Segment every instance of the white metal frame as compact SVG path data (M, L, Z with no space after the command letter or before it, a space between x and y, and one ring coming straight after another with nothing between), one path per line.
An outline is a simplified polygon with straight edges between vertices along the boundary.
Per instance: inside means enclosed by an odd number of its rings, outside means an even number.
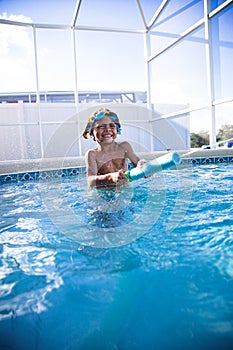
M210 124L210 144L211 148L216 148L217 145L216 140L216 129L215 110L214 106L220 103L214 100L213 63L211 37L212 37L211 32L210 20L216 15L222 11L232 3L232 0L228 0L219 6L213 11L209 12L210 6L210 0L204 0L204 18L201 19L189 28L167 46L163 48L157 53L147 57L147 71L150 72L149 66L152 61L164 52L168 50L175 45L180 41L204 24L205 28L206 50L206 68L208 88L208 103L206 106L202 106L189 109L189 112L193 112L204 108L208 108L208 112ZM148 107L151 107L151 101L150 80L149 76L148 89ZM162 11L167 4L169 0L167 1L164 0L160 7ZM180 115L184 113L184 109L179 112L175 115ZM149 35L151 26L147 30L147 35ZM162 116L165 118L167 118L171 115L169 114ZM227 99L226 103L232 101L232 99ZM159 11L155 19L160 15ZM147 39L147 44L149 41ZM151 25L153 25L154 21Z
M209 11L210 5L210 0L203 0L204 12L204 17L184 31L179 37L172 41L158 52L154 54L149 55L150 39L149 41L150 30L162 12L168 4L170 0L161 0L161 4L148 23L146 21L141 4L140 0L136 0L145 28L144 30L134 30L115 28L93 27L76 25L79 14L81 4L83 0L77 0L72 19L71 25L62 25L25 23L0 19L0 23L10 25L14 25L28 27L32 27L33 31L34 45L34 53L37 95L37 101L39 104L39 85L38 64L37 53L36 30L40 28L53 29L70 29L72 37L75 84L75 103L78 104L78 87L77 64L76 57L77 57L75 41L75 31L92 31L126 33L131 33L143 35L145 36L145 49L147 77L147 90L148 108L151 108L151 79L150 66L151 62L164 52L168 50L201 26L205 25L206 53L206 68L208 84L208 95L209 97L207 106L202 106L189 109L190 112L208 107L210 124L210 143L212 148L216 148L216 138L215 111L214 107L218 104L230 102L232 99L225 101L214 101L213 75L212 58L211 31L210 20L215 16L222 11L232 3L232 0L227 0L211 12ZM184 109L179 112L176 112L176 115L183 115ZM163 118L167 118L171 115L169 114L163 116ZM149 121L153 123L153 118Z

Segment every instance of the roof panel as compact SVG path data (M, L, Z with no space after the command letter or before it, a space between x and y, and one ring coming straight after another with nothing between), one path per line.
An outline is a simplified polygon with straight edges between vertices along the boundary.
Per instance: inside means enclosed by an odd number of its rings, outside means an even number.
M142 17L136 0L116 0L112 1L106 0L83 0L80 7L79 14L76 24L78 26L86 26L106 28L117 28L124 29L141 30L145 29Z
M14 21L46 25L61 25L72 26L75 21L76 26L85 26L105 28L115 28L131 30L145 30L144 17L147 24L148 24L156 11L164 0L39 0L32 0L28 1L22 0L0 0L0 18L8 19ZM76 8L80 2L79 10L76 17Z
M0 17L3 17L3 15L9 19L17 21L30 22L44 24L52 24L71 25L72 18L76 3L76 0L32 0L28 1L22 0L0 0Z
M151 20L153 16L160 6L164 1L162 0L139 0L142 8L147 25L148 25Z

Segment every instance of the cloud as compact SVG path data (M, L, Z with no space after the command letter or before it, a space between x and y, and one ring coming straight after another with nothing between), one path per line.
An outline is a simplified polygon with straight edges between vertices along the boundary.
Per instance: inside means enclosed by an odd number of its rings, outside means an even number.
M3 12L0 16L1 19L5 19L6 20L19 22L26 23L32 23L32 19L29 17L22 15L13 15L15 14L8 15L7 12Z
M25 49L30 52L32 52L33 46L32 38L31 37L30 32L27 27L12 25L2 24L0 28L0 39L1 55L7 55L11 49L17 48L21 48ZM0 15L0 19L4 19L6 20L27 23L32 23L32 19L23 15L9 15L9 17L5 11L4 13Z
M0 84L0 92L19 91L31 90L35 85L34 79L34 74L32 74L34 62L33 35L31 28L22 26L1 23L0 26L0 77L1 75ZM19 22L29 23L32 22L31 18L20 15L12 15L8 16L7 13L2 13L0 17L2 19Z

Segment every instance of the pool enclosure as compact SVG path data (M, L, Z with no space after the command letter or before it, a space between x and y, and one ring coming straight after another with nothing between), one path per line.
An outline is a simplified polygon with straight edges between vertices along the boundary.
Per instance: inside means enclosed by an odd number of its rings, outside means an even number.
M0 85L0 142L1 152L0 161L83 156L87 149L92 146L92 141L82 140L81 135L88 117L101 103L119 113L123 128L121 137L130 141L137 152L147 152L171 149L186 150L190 147L190 132L209 131L211 148L216 148L216 134L222 125L232 123L233 100L233 72L232 68L233 54L233 1L140 0L115 1L99 0L70 0L68 1L31 1L31 7L27 6L27 2L19 1L17 7L4 0L0 5L0 37L2 49L0 55L1 76ZM9 96L14 97L14 103L10 103ZM26 103L22 96L28 96Z

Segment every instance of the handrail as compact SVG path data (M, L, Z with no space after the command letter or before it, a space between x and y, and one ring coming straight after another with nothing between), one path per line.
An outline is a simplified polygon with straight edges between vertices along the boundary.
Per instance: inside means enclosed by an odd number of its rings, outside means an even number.
M216 143L219 147L220 144L223 144L227 142L231 142L232 141L233 143L233 137L222 141L220 141L216 142Z

